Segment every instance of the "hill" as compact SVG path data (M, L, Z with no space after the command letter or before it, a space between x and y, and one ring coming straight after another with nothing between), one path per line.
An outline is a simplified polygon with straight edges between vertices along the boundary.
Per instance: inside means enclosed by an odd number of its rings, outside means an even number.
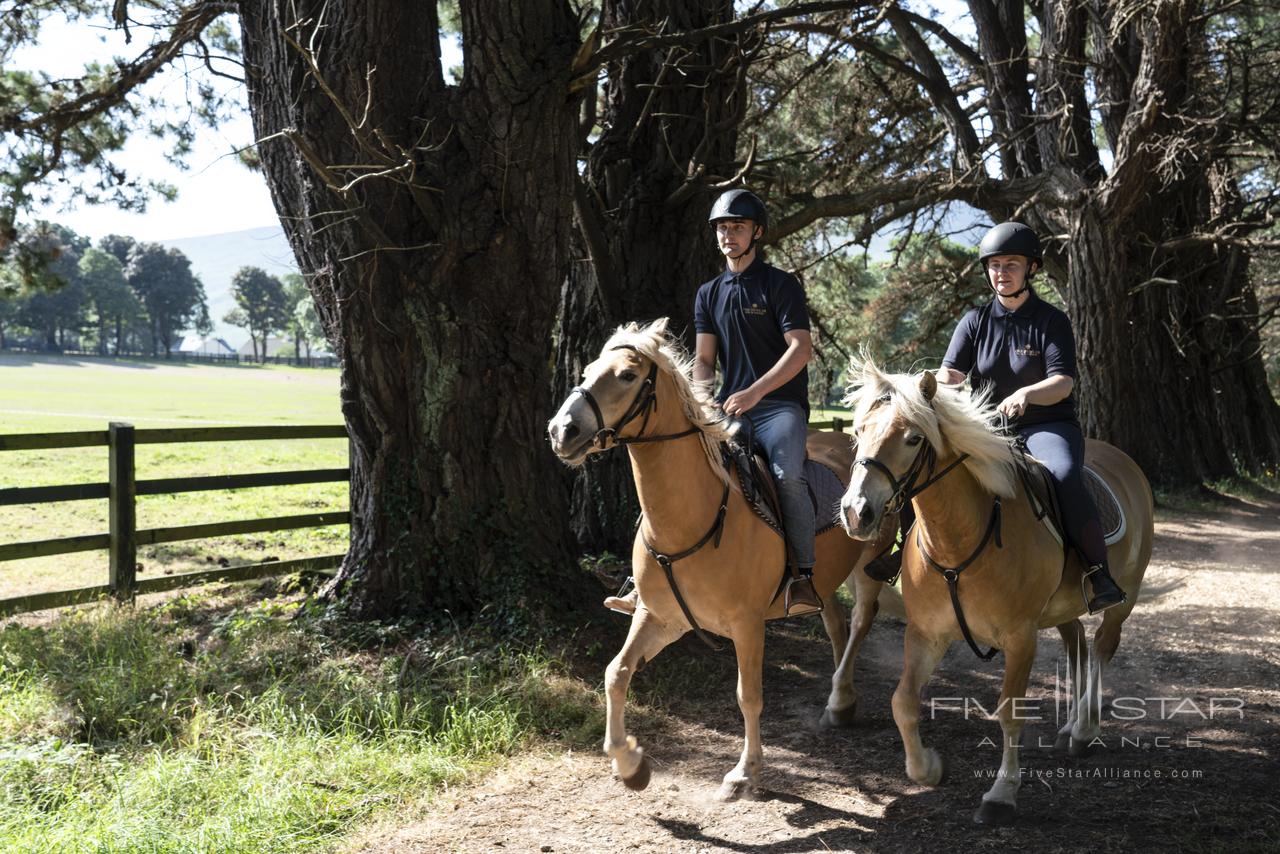
M291 248L279 226L268 226L227 233L158 241L164 246L180 249L191 261L193 270L203 281L216 334L236 348L249 339L247 330L224 323L222 319L235 305L231 292L231 279L237 270L245 266L257 266L276 276L298 272Z

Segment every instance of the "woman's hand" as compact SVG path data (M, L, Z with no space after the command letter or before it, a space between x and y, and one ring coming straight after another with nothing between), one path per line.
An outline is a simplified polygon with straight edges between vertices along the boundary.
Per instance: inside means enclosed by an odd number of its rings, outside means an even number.
M997 407L998 411L1010 418L1015 418L1024 414L1028 405L1027 395L1025 389L1020 389L1001 401Z

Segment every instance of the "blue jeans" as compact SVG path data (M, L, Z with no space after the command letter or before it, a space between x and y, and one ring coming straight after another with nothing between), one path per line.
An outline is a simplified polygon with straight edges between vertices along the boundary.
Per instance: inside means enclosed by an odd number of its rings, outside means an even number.
M789 561L798 568L811 569L815 563L814 541L815 513L805 475L807 422L803 408L794 402L764 400L743 415L753 426L755 441L765 453L777 485L787 543Z

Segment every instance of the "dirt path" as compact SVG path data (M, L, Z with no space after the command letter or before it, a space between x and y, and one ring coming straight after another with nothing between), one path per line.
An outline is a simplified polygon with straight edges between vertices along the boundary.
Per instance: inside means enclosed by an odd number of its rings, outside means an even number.
M687 638L636 677L639 699L679 697L628 721L655 764L649 789L633 794L611 777L604 756L594 750L517 758L477 786L446 794L431 814L367 834L355 847L360 851L433 852L664 852L983 851L1012 846L1039 854L1062 851L1280 851L1280 647L1280 505L1237 502L1211 513L1162 511L1142 602L1126 625L1126 635L1107 681L1108 695L1127 699L1104 711L1104 749L1077 761L1052 753L1054 678L1061 648L1055 631L1043 633L1031 690L1048 720L1026 727L1023 782L1016 825L998 830L978 830L970 819L988 782L975 777L998 766L999 725L954 711L923 723L926 741L940 748L948 763L948 778L935 790L908 781L888 702L900 669L903 625L880 619L863 649L857 726L830 733L815 726L829 687L830 657L817 625L771 625L766 666L763 728L767 767L758 801L724 804L712 800L721 776L737 761L742 724L733 700L733 656L711 654ZM972 697L992 706L997 694L1001 658L984 665L956 644L926 689L926 697ZM600 670L622 640L625 628L620 622L600 653Z

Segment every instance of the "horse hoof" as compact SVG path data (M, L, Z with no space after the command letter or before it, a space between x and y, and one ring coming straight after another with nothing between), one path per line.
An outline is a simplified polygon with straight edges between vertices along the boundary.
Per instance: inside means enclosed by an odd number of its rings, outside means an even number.
M651 778L651 768L650 763L647 757L642 757L640 762L636 770L631 776L622 778L622 781L626 787L634 791L642 791L648 786Z
M1056 737L1053 749L1055 753L1061 754L1066 752L1070 749L1071 739L1069 734L1060 734Z
M753 799L754 789L751 780L739 780L731 781L725 780L716 794L716 800L723 802L732 802L742 799L749 800Z
M1012 823L1016 815L1016 805L995 801L988 801L984 800L974 816L974 821L977 825L991 827L1004 826Z
M844 709L836 709L826 708L821 716L819 724L822 729L837 729L850 728L855 725L856 704L853 704Z

